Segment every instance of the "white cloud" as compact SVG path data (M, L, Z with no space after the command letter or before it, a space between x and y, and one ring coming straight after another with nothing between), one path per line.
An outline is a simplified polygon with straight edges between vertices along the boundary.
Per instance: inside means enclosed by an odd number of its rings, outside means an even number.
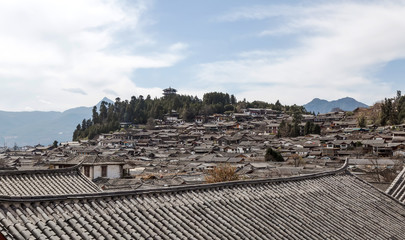
M173 51L174 52L175 52L187 49L188 47L188 45L184 43L179 42L177 43L176 43L170 46L169 50Z
M217 18L219 21L232 22L242 20L261 20L275 17L286 16L295 16L303 11L307 11L309 9L304 9L301 7L294 7L287 5L273 5L267 6L258 5L247 8L245 7L240 7L233 9L229 12Z
M83 90L79 88L69 88L67 89L61 89L68 92L79 94L86 95L88 94Z
M104 96L106 92L119 94L123 99L128 98L132 95L145 94L158 90L137 87L130 78L133 71L140 68L158 68L172 66L184 58L187 47L185 43L178 42L171 45L156 47L157 42L144 31L145 26L152 23L145 15L151 1L131 1L129 5L121 1L109 0L94 0L86 1L76 0L54 1L50 0L30 1L7 0L0 2L0 74L1 84L0 93L3 97L0 106L0 110L22 110L26 109L45 110L63 110L81 105L93 105ZM131 38L130 44L122 42L122 35ZM156 50L142 51L141 46L155 47Z
M268 34L274 35L297 34L298 45L293 48L275 52L260 49L239 54L239 59L209 63L199 65L198 79L204 82L210 82L217 85L235 84L243 91L237 95L246 96L252 100L257 99L272 101L279 99L285 103L292 104L304 104L314 97L319 97L331 100L347 96L354 97L369 104L382 98L390 96L396 88L390 85L372 77L376 70L393 60L405 58L405 32L400 30L405 28L405 2L386 2L356 3L339 2L303 7L293 7L281 6L279 12L277 6L238 9L220 18L224 21L240 21L265 20L281 16L283 24L275 29L264 29L258 33L258 37Z

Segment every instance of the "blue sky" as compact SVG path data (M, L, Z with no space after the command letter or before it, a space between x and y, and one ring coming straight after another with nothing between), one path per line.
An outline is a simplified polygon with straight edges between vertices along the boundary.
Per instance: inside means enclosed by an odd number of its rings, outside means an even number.
M161 96L162 89L170 86L176 88L180 94L196 95L202 98L203 93L213 91L227 92L235 95L237 99L260 100L271 102L278 100L285 104L304 104L316 97L331 100L349 96L370 105L386 97L394 96L397 90L403 90L405 82L405 31L405 1L315 1L203 0L162 0L126 1L116 0L60 1L46 0L34 1L6 0L0 2L0 79L2 84L0 110L19 111L27 110L62 111L72 107L93 105L105 96L111 99L128 99L133 95Z

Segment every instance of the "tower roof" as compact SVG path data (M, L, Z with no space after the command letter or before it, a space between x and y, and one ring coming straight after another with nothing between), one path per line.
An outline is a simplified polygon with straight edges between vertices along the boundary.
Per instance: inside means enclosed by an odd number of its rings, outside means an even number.
M169 87L170 88L163 89L163 95L169 95L176 94L177 92L177 90L173 88Z

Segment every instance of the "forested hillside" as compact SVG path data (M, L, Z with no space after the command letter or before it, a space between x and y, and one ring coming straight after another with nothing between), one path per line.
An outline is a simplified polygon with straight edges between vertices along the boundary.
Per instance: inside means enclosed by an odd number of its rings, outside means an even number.
M372 107L362 109L358 109L354 112L357 114L358 126L364 127L368 124L378 126L393 126L403 124L405 120L405 96L401 95L401 91L397 91L397 96L390 98L386 98L382 101L377 102Z
M103 101L98 110L96 106L93 109L91 119L84 119L81 124L78 124L73 135L73 140L84 139L84 138L91 139L98 134L118 130L120 126L119 122L127 122L137 124L145 124L154 119L164 119L165 114L170 114L173 110L177 112L182 119L187 122L193 121L197 115L208 116L216 113L221 114L226 113L239 112L243 109L250 108L268 108L289 113L299 112L304 114L305 110L302 106L293 105L291 106L283 106L278 100L275 104L258 101L248 102L245 100L238 102L234 95L226 93L214 92L204 94L202 100L197 97L184 95L173 94L153 99L148 95L145 99L142 95L137 97L132 96L130 100L123 100L116 98L115 104L108 104Z

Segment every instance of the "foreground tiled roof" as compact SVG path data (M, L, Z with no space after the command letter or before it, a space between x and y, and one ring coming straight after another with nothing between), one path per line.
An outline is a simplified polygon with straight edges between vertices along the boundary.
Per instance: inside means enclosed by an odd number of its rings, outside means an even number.
M76 167L48 170L38 170L16 171L6 171L0 172L0 195L5 196L17 197L24 196L62 195L73 194L81 194L103 192L98 187L81 173L78 166L74 166Z
M8 239L185 239L403 239L405 235L405 207L399 202L349 173L344 168L338 171L301 177L225 183L206 185L179 187L167 189L79 195L51 196L20 198L0 197L0 231Z
M386 191L386 193L395 198L399 201L403 203L405 203L405 166L403 169L397 176L390 186Z

